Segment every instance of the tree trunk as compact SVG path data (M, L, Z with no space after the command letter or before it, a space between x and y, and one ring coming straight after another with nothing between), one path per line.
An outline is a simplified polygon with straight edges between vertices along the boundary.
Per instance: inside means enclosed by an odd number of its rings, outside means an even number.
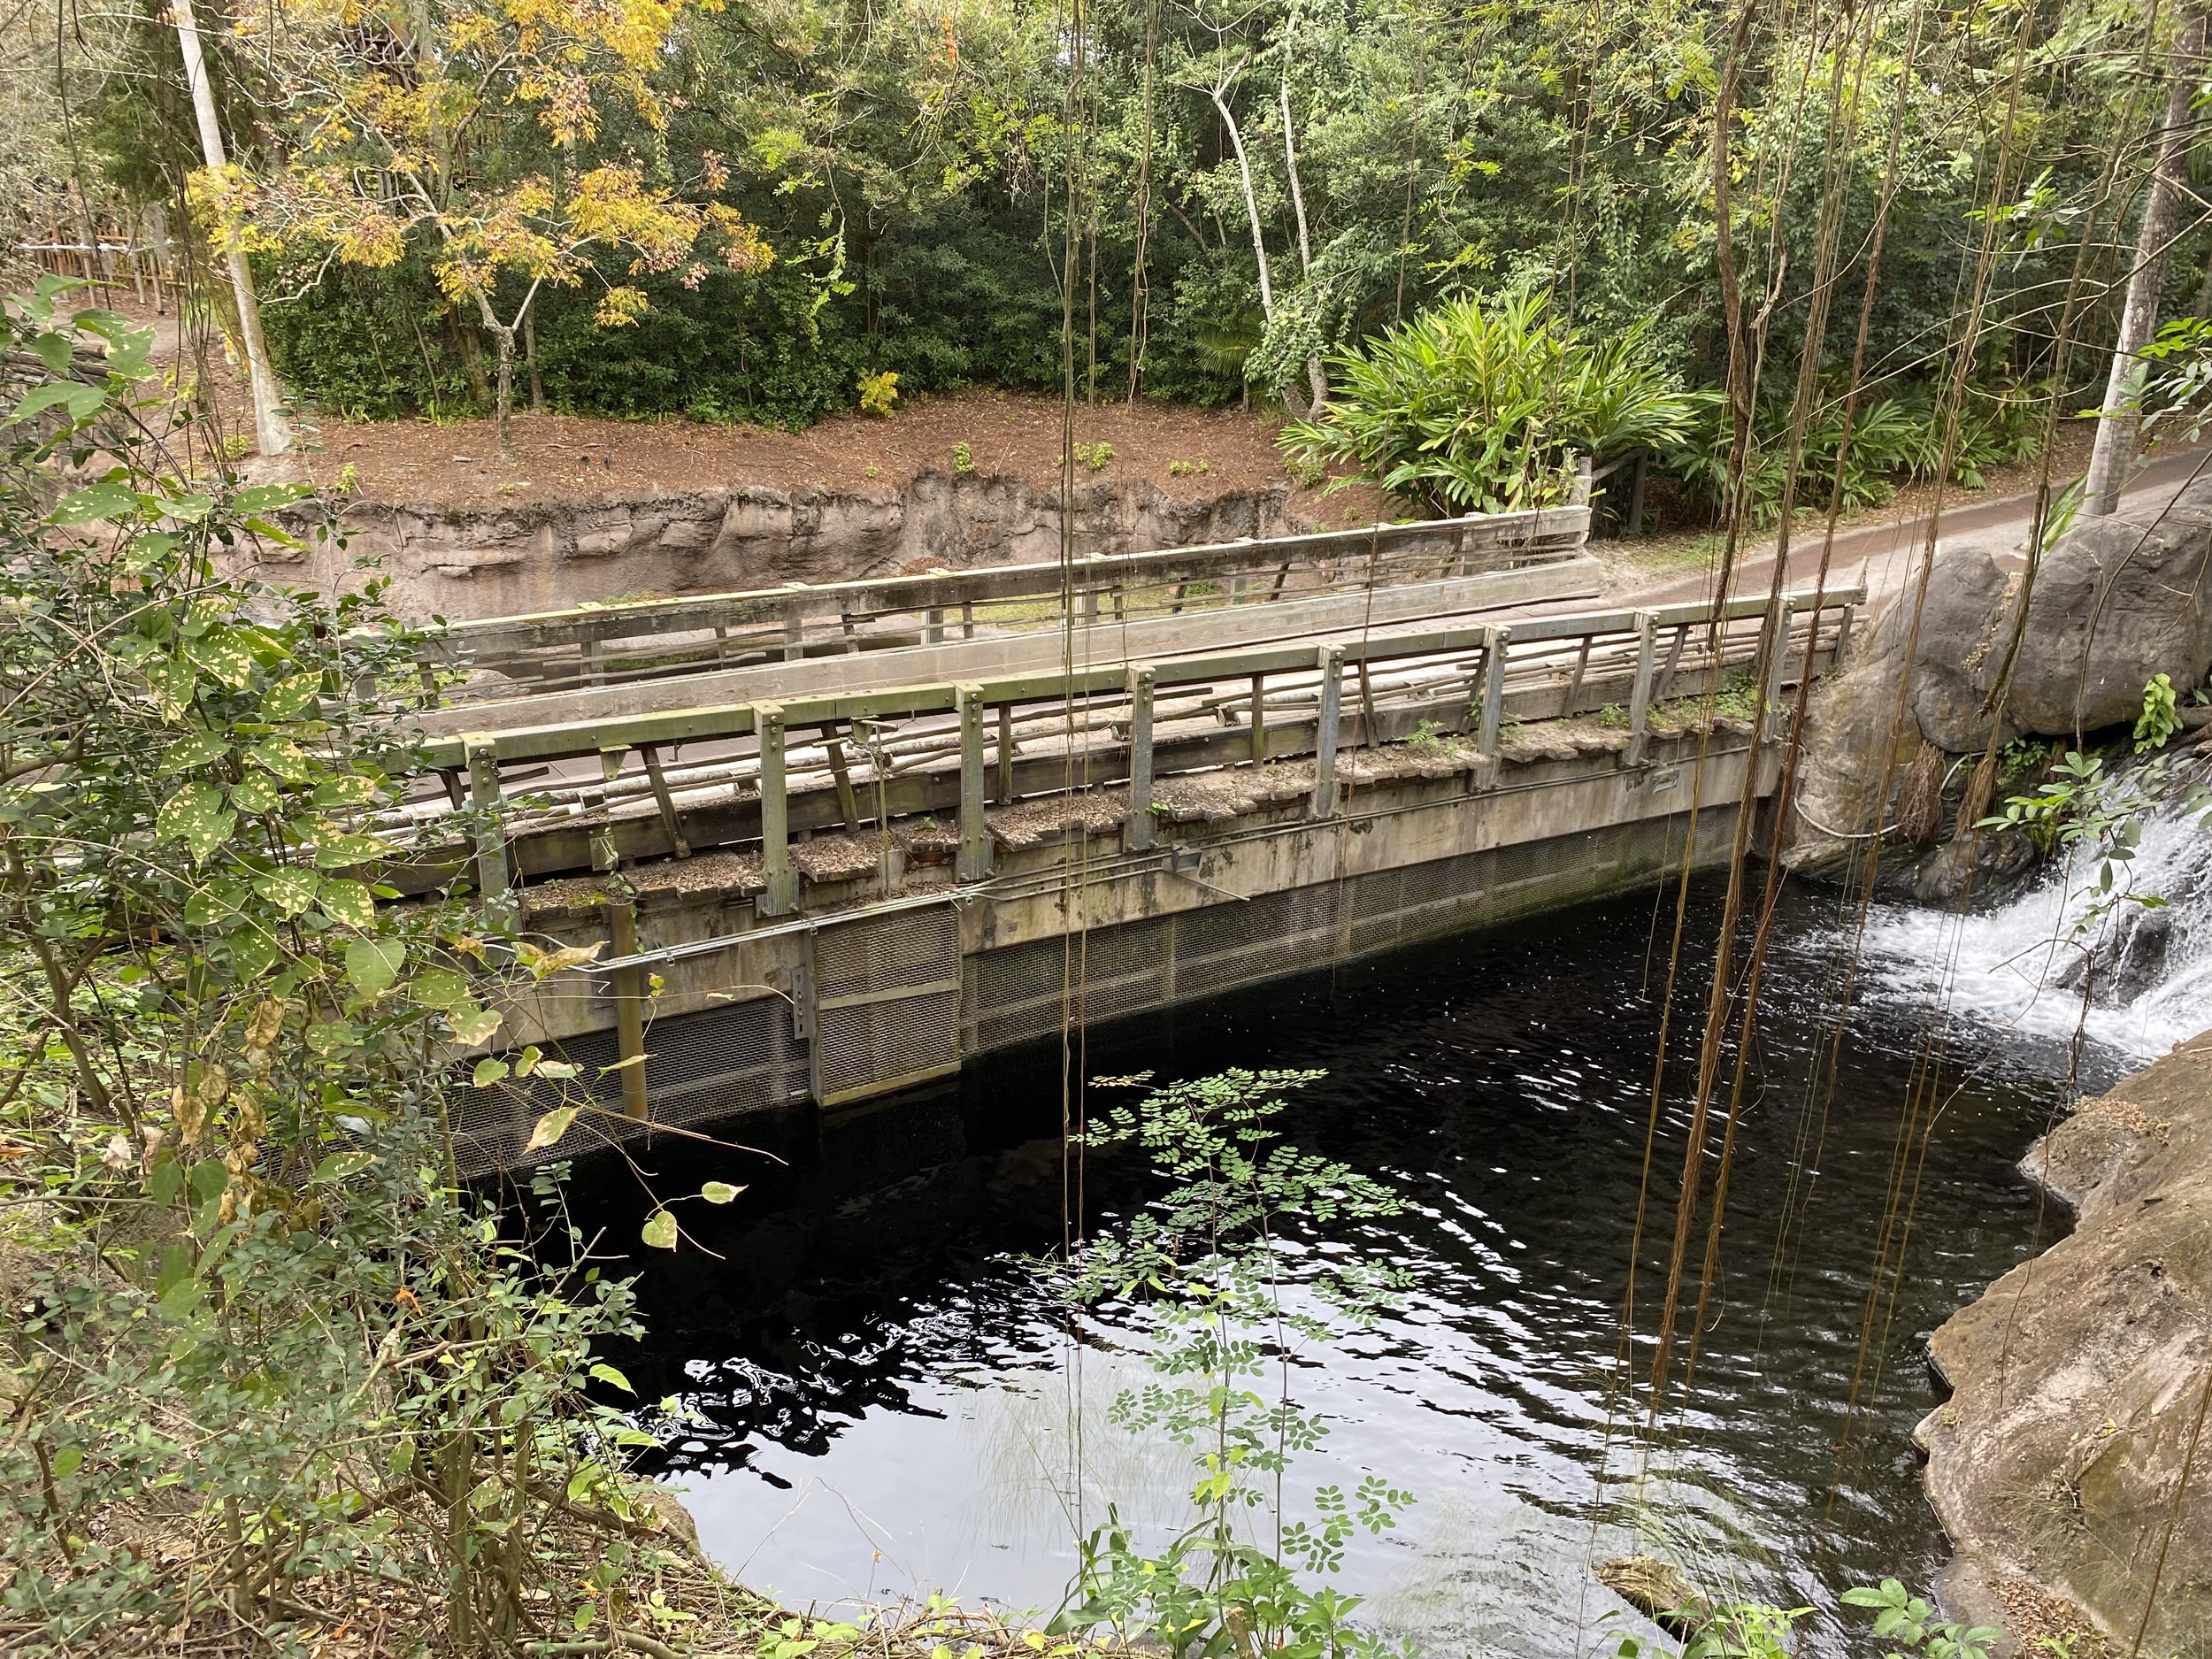
M2084 489L2081 512L2101 517L2116 511L2121 490L2133 465L2140 420L2139 374L2143 365L2142 351L2154 337L2170 245L2172 241L2193 122L2190 107L2206 34L2206 12L2200 3L2184 14L2170 69L2170 94L2107 387Z
M503 462L512 464L515 458L511 438L511 419L516 329L511 326L491 323L497 342L497 361L495 388L496 424L500 456Z
M1239 128L1226 104L1225 94L1226 82L1206 88L1223 121L1237 160L1257 267L1257 274L1263 315L1271 325L1274 320L1275 309L1271 279L1248 157ZM1303 419L1309 412L1294 392L1286 387L1283 398L1295 417Z
M1294 213L1300 254L1302 276L1310 277L1311 257L1308 222L1303 204L1302 186L1296 159L1286 73L1279 86L1286 171ZM1317 356L1310 355L1305 365L1316 411L1325 401L1329 388ZM1288 55L1286 50L1286 70Z
M544 414L544 390L535 352L534 313L526 313L523 323L525 356L529 382L532 412L535 415Z
M264 455L280 455L292 449L294 440L280 387L270 362L249 263L244 253L233 248L226 254L246 364L259 449ZM174 0L173 16L198 127L204 165L211 171L226 166L227 157L191 0Z

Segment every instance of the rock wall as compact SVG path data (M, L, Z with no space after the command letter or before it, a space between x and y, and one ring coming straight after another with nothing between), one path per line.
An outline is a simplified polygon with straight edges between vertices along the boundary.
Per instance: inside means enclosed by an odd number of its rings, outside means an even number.
M256 575L330 589L362 580L353 564L367 558L392 580L391 602L402 614L464 619L557 610L594 601L847 580L906 571L1052 560L1060 554L1061 515L1056 486L1040 491L1020 478L950 475L931 472L882 494L741 486L681 493L523 502L480 511L392 503L354 503L342 516L346 547L304 550L282 564L265 554ZM1079 556L1286 534L1304 527L1288 511L1288 485L1179 499L1147 480L1101 480L1079 486L1074 497L1074 541Z
M2140 1624L2145 1655L2212 1653L2212 1440L2205 1414L2212 1392L2212 1033L2192 1041L2078 1110L2032 1148L2021 1168L2078 1213L2075 1233L2003 1277L1934 1333L1930 1355L1954 1395L1920 1425L1930 1495L1958 1552L1947 1591L1962 1613L1978 1621L2017 1626L2022 1587L2059 1594L2083 1608L2121 1650L2131 1652Z

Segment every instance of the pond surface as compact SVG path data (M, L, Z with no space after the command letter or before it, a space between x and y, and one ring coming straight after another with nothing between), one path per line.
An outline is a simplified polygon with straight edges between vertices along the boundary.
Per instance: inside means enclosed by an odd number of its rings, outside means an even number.
M1935 1324L2064 1227L2013 1169L2050 1117L2068 1062L2062 1045L2015 1034L1944 1032L1935 1127L1899 1172L1900 1122L1934 1048L1922 998L1863 982L1831 1087L1812 1087L1853 945L1833 892L1793 891L1776 932L1736 1151L1726 1230L1693 1384L1646 1435L1646 1397L1622 1395L1621 1339L1672 910L1671 892L1604 902L1088 1032L1077 1072L1194 1077L1233 1065L1325 1069L1280 1121L1289 1140L1370 1171L1404 1197L1405 1213L1331 1241L1406 1271L1414 1286L1402 1308L1336 1349L1302 1355L1290 1386L1333 1430L1285 1484L1293 1517L1314 1486L1379 1474L1417 1497L1394 1532L1356 1541L1335 1582L1368 1598L1368 1617L1435 1652L1558 1656L1590 1652L1618 1602L1591 1577L1595 1561L1655 1543L1722 1594L1831 1607L1841 1587L1892 1574L1932 1587L1947 1551L1921 1492L1912 1425L1940 1401L1922 1355ZM718 1561L793 1605L953 1592L964 1600L1049 1609L1076 1565L1076 1539L1108 1512L1156 1528L1178 1517L1188 1451L1132 1437L1108 1420L1115 1393L1144 1375L1141 1334L1109 1311L1072 1333L1024 1255L1057 1250L1064 1233L1061 1062L1056 1048L983 1061L953 1087L835 1118L746 1119L744 1134L789 1160L785 1169L664 1145L649 1158L664 1192L720 1175L752 1185L728 1210L680 1207L703 1247L645 1264L646 1346L620 1359L645 1398L677 1394L691 1415L649 1466L682 1489ZM1637 1279L1640 1333L1654 1325L1671 1232L1718 887L1694 889ZM1153 1190L1127 1162L1090 1162L1079 1206L1094 1225L1125 1216ZM588 1219L634 1240L641 1203L625 1175L583 1170L576 1194ZM1893 1243L1879 1294L1869 1297L1886 1217ZM1824 1619L1813 1649L1840 1651L1842 1625ZM2092 1055L2092 1087L2118 1069Z

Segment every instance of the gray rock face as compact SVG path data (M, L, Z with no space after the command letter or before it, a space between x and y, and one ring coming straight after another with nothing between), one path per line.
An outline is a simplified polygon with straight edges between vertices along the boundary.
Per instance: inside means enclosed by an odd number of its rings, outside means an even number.
M1970 1617L1995 1608L2008 1580L2071 1599L2124 1647L2145 1620L2143 1654L2203 1654L2212 1638L2212 1492L2196 1441L2212 1371L2212 1325L2206 1317L2212 1268L2212 1043L2200 1037L2082 1108L2031 1149L2022 1169L2079 1211L2077 1231L2033 1260L2013 1269L1933 1333L1930 1356L1955 1393L1920 1425L1929 1494L1960 1555L1947 1587Z
M2051 549L2039 572L2028 611L2025 641L2008 701L2014 719L2024 731L2060 736L2131 719L2140 704L2145 680L2163 671L2184 695L2204 684L2212 653L2212 477L2186 488L2163 513L2140 510L2079 523Z
M1998 549L1980 541L1946 542L1930 574L1916 643L1910 704L1923 736L1953 754L1986 749L1992 721L1980 709L2003 661L2014 585L1996 562ZM2018 735L2008 711L2003 741Z
M1060 552L1061 511L1056 483L1037 490L1025 479L924 473L881 493L753 486L587 500L544 500L472 511L384 503L355 503L344 514L347 549L267 549L268 578L332 589L358 583L354 560L372 558L392 580L391 603L403 614L464 619L559 610L587 602L832 581L938 566L950 568L1051 560ZM1292 533L1286 486L1179 499L1144 480L1100 479L1079 486L1073 499L1073 535L1078 557Z
M1887 826L1890 801L1922 738L1917 719L1909 705L1898 718L1897 697L1905 648L1902 611L1893 603L1861 634L1843 668L1816 687L1808 707L1803 745L1782 856L1790 868L1806 874L1832 874L1842 869L1863 845ZM1898 729L1894 753L1889 752L1893 725Z

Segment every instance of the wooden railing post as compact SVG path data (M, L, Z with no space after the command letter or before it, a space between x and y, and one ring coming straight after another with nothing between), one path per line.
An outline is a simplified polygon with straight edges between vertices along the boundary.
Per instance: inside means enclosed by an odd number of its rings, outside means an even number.
M753 716L759 745L761 820L764 889L757 909L761 916L777 917L793 914L797 909L797 881L789 848L784 713L780 703L756 704Z
M595 815L599 820L592 833L593 867L597 871L610 873L619 867L619 852L614 835L612 816L606 811L607 788L619 774L626 749L619 745L610 745L600 749L601 789L584 793L583 803L586 810Z
M1495 761L1502 710L1502 695L1511 631L1509 626L1502 626L1486 628L1482 672L1483 681L1477 749L1487 763Z
M1127 670L1127 686L1131 701L1129 814L1125 833L1125 848L1133 851L1147 850L1155 844L1155 826L1152 810L1154 668L1148 664L1133 664Z
M1342 703L1344 648L1340 645L1326 645L1319 649L1318 657L1321 672L1320 697L1316 741L1316 774L1311 803L1314 817L1325 817L1333 812L1336 798L1336 763Z
M476 832L476 878L488 921L495 928L511 927L516 920L495 738L480 733L465 740L472 803L479 816Z
M996 803L1002 806L1011 804L1015 797L1014 782L1015 741L1013 733L1013 705L1010 703L1001 703L997 709L995 752L996 773L995 797Z
M643 1040L641 972L634 966L617 969L612 976L619 1058L625 1063L620 1069L624 1115L642 1121L649 1113ZM634 956L639 949L634 905L632 902L610 900L603 908L610 931L611 953L618 959Z
M1628 765L1640 763L1647 741L1647 733L1656 657L1656 618L1650 611L1637 612L1639 643L1636 672L1629 706L1630 741L1626 757Z
M984 736L985 706L980 685L965 684L956 687L960 733L960 837L956 872L956 879L964 882L983 881L990 873L990 833L986 816L987 783Z
M1763 711L1778 702L1786 669L1791 641L1791 615L1786 589L1776 592L1770 603L1767 624L1771 649L1760 690Z
M1263 764L1267 757L1267 733L1264 708L1264 674L1255 674L1250 679L1249 755L1252 764L1256 767Z

